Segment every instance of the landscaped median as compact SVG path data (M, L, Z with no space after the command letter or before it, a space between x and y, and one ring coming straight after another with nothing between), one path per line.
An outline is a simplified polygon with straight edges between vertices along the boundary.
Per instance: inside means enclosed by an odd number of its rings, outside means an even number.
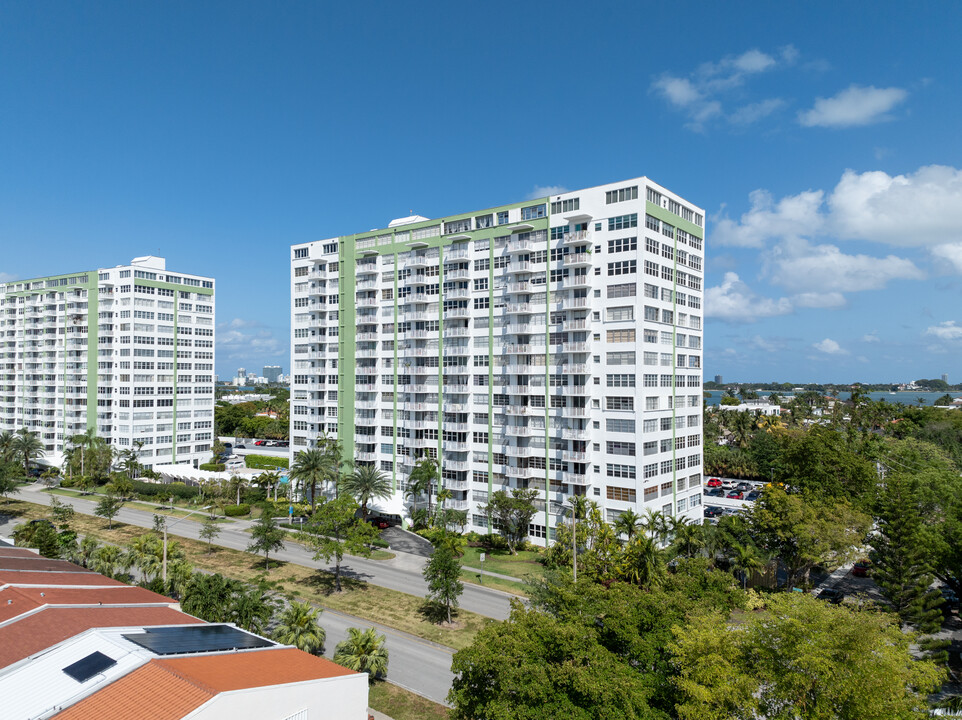
M344 590L339 593L333 592L333 574L291 563L279 563L268 575L264 574L263 559L241 551L215 546L211 554L207 554L207 544L201 541L178 537L175 541L185 550L187 560L197 568L247 582L265 579L271 582L278 591L318 605L391 627L418 637L458 650L469 645L482 626L495 621L478 614L463 610L458 611L459 628L447 628L434 624L422 612L426 602L423 598L351 579L342 579ZM71 527L80 535L93 537L108 543L122 545L150 530L116 522L110 531L102 519L78 513L71 519ZM47 506L15 500L0 506L0 513L26 520L50 517Z

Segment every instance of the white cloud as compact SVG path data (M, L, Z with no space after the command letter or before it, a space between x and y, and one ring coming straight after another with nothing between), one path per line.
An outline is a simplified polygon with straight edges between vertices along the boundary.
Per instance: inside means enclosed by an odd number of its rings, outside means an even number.
M8 273L0 271L0 283L3 283L15 280L17 279L15 275Z
M758 335L755 335L749 342L749 346L753 349L771 353L780 350L781 346L776 342L765 339Z
M747 323L763 318L789 314L793 309L791 301L786 298L775 300L759 297L733 272L726 272L722 285L705 289L705 316L721 319L725 321Z
M937 259L948 261L957 273L962 273L962 242L958 243L950 243L936 246L931 249L931 254Z
M880 342L880 339L876 333L872 332L862 336L861 341L867 343L876 343Z
M726 217L715 217L711 237L712 245L762 248L768 239L807 236L819 230L824 220L820 212L824 196L823 191L806 191L793 196L787 196L775 203L770 193L764 190L755 190L749 194L751 209L736 222Z
M728 116L729 122L736 125L748 125L756 122L766 117L779 109L785 105L785 101L780 98L772 98L756 103L749 104L739 108Z
M956 321L945 321L938 325L927 328L924 334L931 335L943 340L950 341L954 341L962 339L962 326L957 325Z
M527 199L531 200L554 196L568 192L568 189L562 186L555 185L551 186L535 186L532 191L528 196Z
M852 292L881 289L891 280L902 279L920 280L925 276L910 260L891 255L881 258L861 254L853 255L844 254L834 244L811 245L805 240L785 241L771 251L765 262L771 281L795 292L802 293L820 292L833 293Z
M797 294L792 297L792 301L795 307L804 308L831 309L836 309L844 307L847 303L845 297L839 292L805 292Z
M272 333L269 329L265 328L252 333L245 333L238 329L219 330L216 339L218 360L231 359L243 360L253 355L268 356L278 356L285 353L288 349L286 343L282 344Z
M854 84L830 98L817 98L813 108L799 113L799 124L808 127L846 127L863 126L890 119L888 112L906 99L908 94L904 89L892 87L888 88L861 87Z
M721 99L723 94L744 84L749 77L768 72L781 65L792 65L796 60L799 52L792 46L785 46L774 56L757 49L751 49L738 55L726 56L716 62L705 62L685 77L665 72L652 82L651 91L661 96L674 108L685 113L688 118L685 127L697 132L702 131L709 120L726 116ZM740 107L728 116L730 123L738 125L751 124L773 113L785 103L779 99L770 99Z
M824 340L813 344L813 347L823 353L834 355L841 355L848 354L848 351L844 349L835 341L829 338L825 338Z

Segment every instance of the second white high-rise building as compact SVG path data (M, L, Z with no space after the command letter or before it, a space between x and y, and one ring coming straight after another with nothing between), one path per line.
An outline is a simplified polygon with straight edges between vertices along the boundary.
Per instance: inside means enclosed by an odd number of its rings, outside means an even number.
M417 457L425 455L438 459L442 486L452 493L446 506L468 512L468 530L489 531L489 521L479 509L498 489L524 487L540 491L539 511L529 530L533 542L550 541L569 495L584 495L602 505L610 522L627 509L701 518L702 481L702 271L704 251L704 212L644 177L433 220L417 216L392 221L387 228L292 247L292 346L291 453L311 447L322 433L338 440L357 464L376 464L391 478L395 493L380 509L406 516L405 483Z

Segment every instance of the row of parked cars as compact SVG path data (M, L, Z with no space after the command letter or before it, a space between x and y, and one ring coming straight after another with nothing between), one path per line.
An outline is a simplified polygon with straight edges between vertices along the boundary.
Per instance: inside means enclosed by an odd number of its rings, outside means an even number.
M251 446L264 447L276 447L285 448L289 447L289 441L275 440L257 440ZM235 446L238 449L245 449L248 447L244 444L239 444Z
M761 486L757 484L745 481L722 480L718 478L710 478L707 483L707 488L703 494L710 497L724 497L730 499L753 501L758 499L761 495Z

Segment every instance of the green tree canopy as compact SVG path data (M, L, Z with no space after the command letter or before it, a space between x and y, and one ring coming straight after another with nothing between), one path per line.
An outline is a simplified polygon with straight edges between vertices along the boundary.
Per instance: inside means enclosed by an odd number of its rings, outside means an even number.
M310 534L310 545L315 550L314 559L329 561L333 558L335 562L335 589L341 592L341 563L345 554L350 554L369 557L371 553L370 545L378 536L378 532L368 523L355 516L358 506L352 497L345 494L335 499L323 499L318 504L305 530Z
M517 554L517 546L525 541L527 537L530 523L536 512L534 502L538 497L538 490L511 489L510 494L504 490L499 490L493 493L488 504L481 508L482 512L491 516L497 520L500 527L499 532L505 539L509 547L510 554Z
M387 676L389 658L385 635L378 635L376 629L372 627L366 630L348 627L348 637L337 645L333 657L334 662L357 672L368 673L370 681Z
M270 571L269 558L269 552L276 552L285 548L284 542L285 532L279 525L272 512L265 510L251 528L250 532L252 539L247 548L247 552L265 552L265 566L268 572Z

